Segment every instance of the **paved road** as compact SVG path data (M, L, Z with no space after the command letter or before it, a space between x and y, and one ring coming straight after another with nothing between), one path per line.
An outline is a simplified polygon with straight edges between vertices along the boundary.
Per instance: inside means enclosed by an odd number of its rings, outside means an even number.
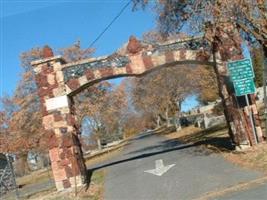
M227 194L222 197L216 198L216 200L262 200L267 199L267 183L259 185L252 187L244 191L240 191L234 192L230 194Z
M104 198L107 200L160 200L185 200L199 197L206 193L217 189L221 189L261 177L262 173L241 169L234 165L226 161L220 156L211 152L203 147L198 147L182 144L173 140L169 140L164 137L145 133L131 140L129 144L124 149L121 155L111 161L103 163L95 167L96 169L105 167L107 170L107 175L105 181L105 187ZM176 164L162 176L156 176L143 171L155 168L155 160L163 159L165 165Z

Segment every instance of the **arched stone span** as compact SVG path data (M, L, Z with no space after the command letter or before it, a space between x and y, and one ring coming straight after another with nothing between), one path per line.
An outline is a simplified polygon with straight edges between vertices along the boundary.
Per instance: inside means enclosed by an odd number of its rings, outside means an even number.
M64 80L66 87L67 94L72 95L78 92L83 88L93 83L108 79L125 76L139 76L161 67L167 67L176 65L187 64L200 64L213 65L213 62L206 60L204 62L202 55L204 51L190 50L177 50L173 51L166 51L159 53L157 51L153 53L149 51L140 54L123 56L109 57L93 59L84 60L77 63L72 63L64 65L62 70L64 76Z
M75 63L67 63L59 56L52 57L32 62L36 75L36 80L38 87L38 91L40 98L43 117L43 125L50 140L48 145L52 168L56 184L58 190L74 186L75 184L80 185L84 182L86 175L86 170L78 137L79 133L79 129L76 123L75 111L73 107L72 96L79 92L85 87L102 80L123 76L139 76L161 67L166 67L181 64L196 64L215 65L215 59L208 53L202 50L196 50L190 41L175 41L157 45L138 43L135 41L134 45L128 44L126 52L122 53L115 53L110 56L83 60ZM221 73L221 78L227 74L225 63L220 60L220 56L217 54L217 60L216 69ZM220 78L219 83L222 93L222 99L226 101L226 106L228 101L230 102L226 86ZM234 114L231 119L235 121ZM248 138L240 138L245 141Z

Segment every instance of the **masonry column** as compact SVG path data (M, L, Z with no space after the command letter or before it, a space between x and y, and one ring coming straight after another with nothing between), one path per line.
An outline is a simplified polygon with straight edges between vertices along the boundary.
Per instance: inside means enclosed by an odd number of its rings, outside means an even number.
M62 69L63 59L59 56L54 57L52 53L51 57L32 62L34 68L39 97L40 97L41 107L43 118L43 125L48 138L49 136L49 141L48 145L51 164L57 190L62 190L66 188L74 187L76 182L78 187L83 184L85 180L86 170L81 149L79 140L77 135L78 131L77 127L75 124L75 115L72 109L72 103L66 93Z
M217 64L216 68L217 72L217 76L220 89L220 95L222 99L224 106L225 115L227 119L228 124L231 129L230 131L230 135L232 139L236 146L242 149L246 148L251 145L252 146L257 144L250 121L246 114L248 109L243 110L238 104L238 102L234 94L234 90L233 85L230 80L227 68L227 62L237 60L243 59L242 49L241 45L242 43L242 39L235 25L227 21L224 21L217 25L215 34L216 36L214 42L214 51L217 52L216 56ZM262 137L261 130L259 123L256 124L259 141L262 141ZM257 120L257 110L256 106L253 106L254 112L253 110L255 120Z
M237 102L233 93L233 88L230 88L229 84L230 84L226 66L227 62L226 61L222 61L220 56L217 52L216 57L217 63L215 67L216 73L219 74L217 78L218 78L218 86L220 87L219 92L220 98L221 96L223 106L224 108L224 112L229 129L230 127L229 133L232 140L238 149L239 148L245 148L250 145L252 145L256 142L253 137L253 133L251 129L247 125L246 119L243 115L242 110L239 110L238 107Z

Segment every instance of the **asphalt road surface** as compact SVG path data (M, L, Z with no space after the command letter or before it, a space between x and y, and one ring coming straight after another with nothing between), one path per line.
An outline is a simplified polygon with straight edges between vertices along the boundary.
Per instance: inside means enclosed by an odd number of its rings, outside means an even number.
M266 200L267 198L267 183L259 185L252 187L244 191L239 191L224 195L223 197L216 198L216 200Z
M104 167L107 171L105 180L104 199L108 200L184 200L198 198L206 193L222 189L233 186L239 183L245 182L264 176L260 172L242 169L227 161L221 156L210 151L203 147L184 144L168 139L164 137L147 133L143 133L130 141L124 148L120 155L110 160L93 167L96 170ZM165 166L176 164L161 176L155 175L144 171L155 169L155 161L160 162L156 160L162 160ZM224 199L236 198L229 196Z

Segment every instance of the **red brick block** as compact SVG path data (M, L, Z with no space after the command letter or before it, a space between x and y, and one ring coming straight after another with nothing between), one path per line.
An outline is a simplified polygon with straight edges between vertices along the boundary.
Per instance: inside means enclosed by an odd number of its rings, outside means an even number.
M45 74L49 74L53 72L54 71L52 66L51 65L50 67L48 62L47 64L42 66L42 72L40 73Z
M68 157L72 157L73 156L72 147L68 148L65 148L64 151L66 156Z
M63 180L63 187L66 188L70 188L71 186L70 181L68 179L64 179L66 180Z
M67 177L69 178L74 176L73 169L72 171L71 167L67 166L65 166L65 169Z
M43 116L45 116L49 114L46 108L45 104L41 104L41 109L40 107L42 115Z
M70 147L74 145L73 139L71 135L63 135L61 138L60 147L64 147L65 148Z
M38 95L41 97L46 96L50 96L48 97L52 98L54 97L53 90L54 89L58 87L58 84L53 84L55 85L49 85L41 87L38 89Z
M71 160L72 162L71 163L73 175L76 176L81 174L81 169L76 159L72 158Z
M95 77L93 72L91 71L93 70L86 70L85 75L88 81L89 80L93 80Z
M262 125L261 124L261 122L259 116L255 114L256 115L253 115L255 121L255 125L258 126Z
M175 58L174 60L174 56L173 52L169 51L165 53L165 57L166 63L169 63L174 62Z
M136 37L132 36L129 38L129 41L127 47L127 52L133 54L135 54L142 50L142 46L139 40L136 39Z
M70 164L71 164L70 160L67 158L65 159L63 159L59 161L59 166L63 168L64 168Z
M47 108L46 110L46 105L44 97L40 97L40 108L43 115L44 116L46 116L48 113Z
M186 58L186 50L182 50L184 49L180 50L180 58L181 60L185 60Z
M59 149L57 148L53 148L49 150L49 154L51 162L53 162L58 161L60 157L59 156Z
M106 77L114 75L113 69L111 68L107 68L105 69L101 69L99 70L101 75L101 77Z
M150 69L153 68L153 63L151 57L152 56L147 56L145 55L141 58L143 58L143 62L146 69Z
M60 168L54 169L52 168L53 173L55 181L62 181L66 179L67 179L67 177L66 173L65 168Z
M133 72L133 71L130 64L127 64L126 66L126 70L127 74L132 74Z
M44 46L42 50L42 54L43 58L47 58L52 57L54 56L53 51L47 44L46 46Z
M75 117L71 114L67 114L66 117L67 124L71 126L74 126L76 123Z
M54 133L49 139L48 142L49 149L57 148L58 146L58 139L55 135Z
M78 80L76 79L70 79L67 83L67 84L71 90L75 90L79 88L80 86L80 84Z
M47 75L45 75L41 73L35 75L35 80L38 87L44 87L49 85L48 81L47 80Z
M198 53L197 51L196 59L199 61L205 61L209 60L210 56L210 53L209 53L205 51L199 51Z
M62 151L59 155L60 160L61 159L65 159L66 157L65 158L65 153L63 152Z
M54 112L53 114L55 123L56 122L64 120L63 119L63 118L60 112Z
M53 95L52 90L51 90L47 87L42 87L38 89L38 95L41 97L52 95Z

